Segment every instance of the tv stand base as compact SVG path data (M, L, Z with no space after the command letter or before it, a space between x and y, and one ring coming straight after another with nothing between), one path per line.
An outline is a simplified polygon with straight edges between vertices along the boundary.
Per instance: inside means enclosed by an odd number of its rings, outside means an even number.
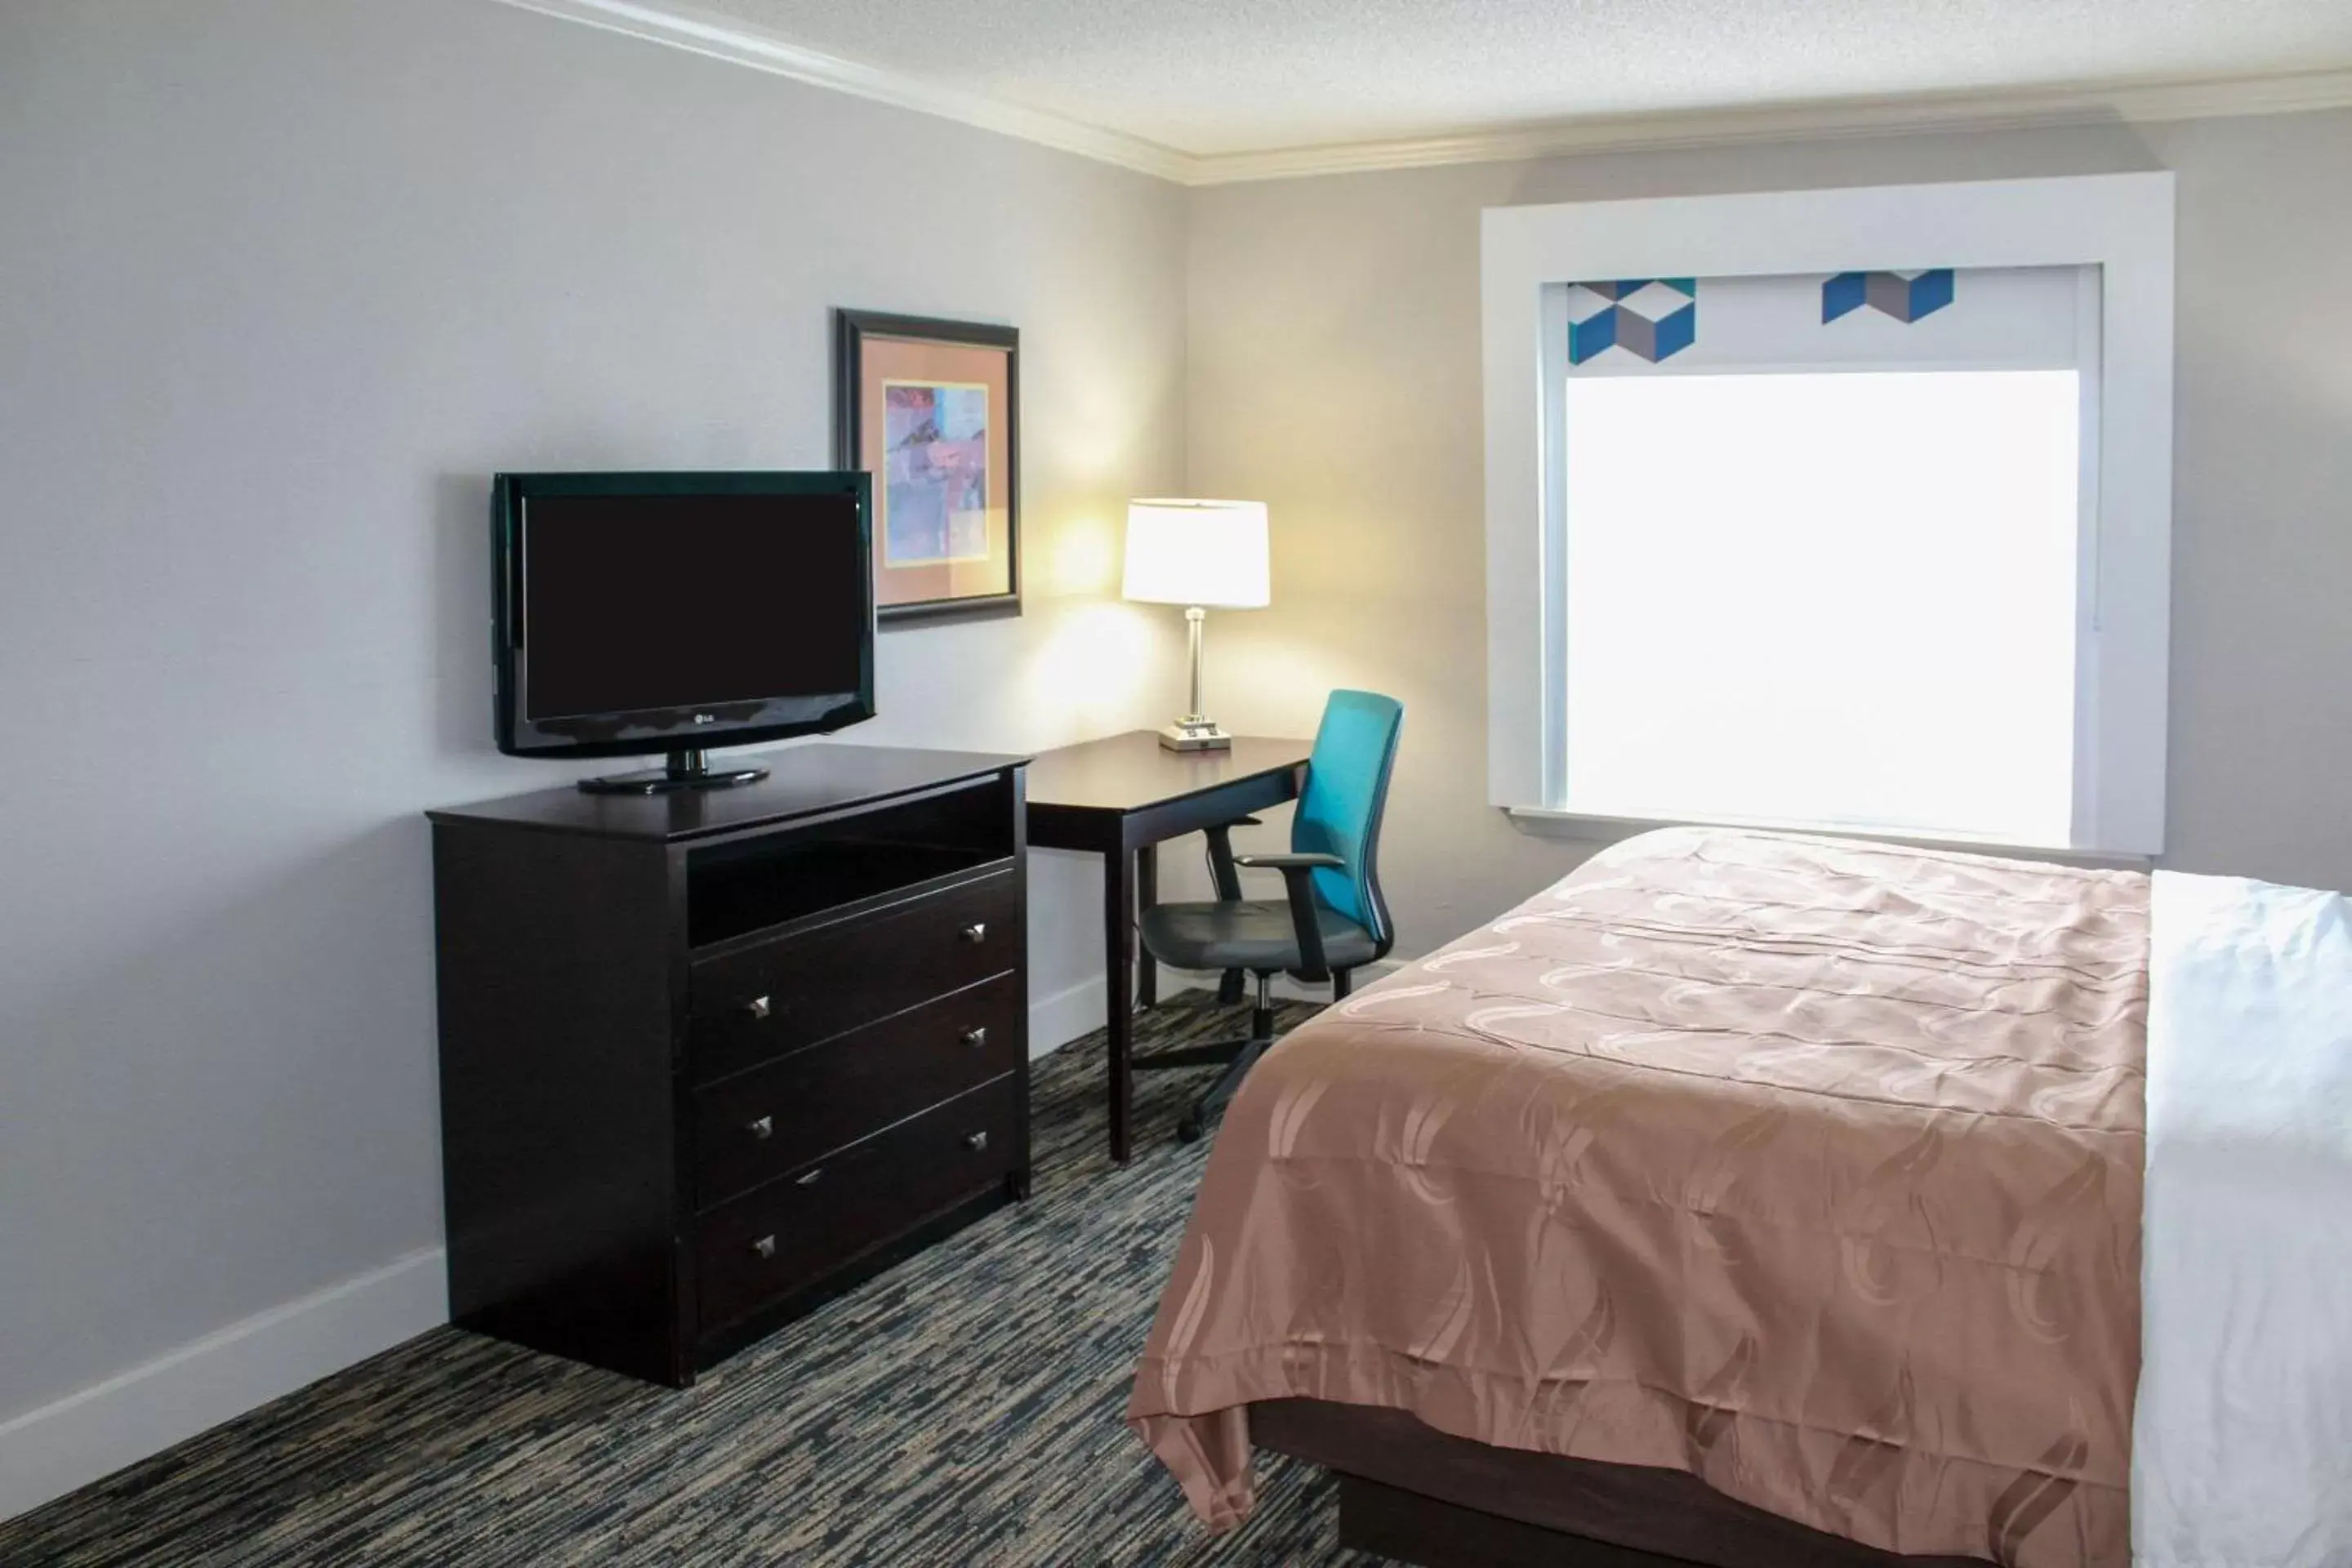
M594 777L580 781L577 788L585 793L604 795L653 795L683 790L735 787L768 778L770 771L766 766L710 767L708 752L699 749L671 751L664 768Z

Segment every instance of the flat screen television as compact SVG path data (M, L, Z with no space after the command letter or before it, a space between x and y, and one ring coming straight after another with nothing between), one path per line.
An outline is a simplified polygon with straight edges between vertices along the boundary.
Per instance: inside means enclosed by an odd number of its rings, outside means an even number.
M761 767L712 768L708 750L837 730L875 716L870 477L859 471L499 474L493 484L495 715L499 749L514 756L574 758L667 753L664 769L583 782L584 789L639 793L750 782L766 773Z

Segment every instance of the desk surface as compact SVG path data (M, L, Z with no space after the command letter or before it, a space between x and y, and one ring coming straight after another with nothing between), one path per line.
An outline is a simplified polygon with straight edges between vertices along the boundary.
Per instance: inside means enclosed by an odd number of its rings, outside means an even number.
M1298 766L1308 759L1313 742L1306 740L1236 737L1229 750L1177 753L1160 746L1156 731L1136 731L1035 754L1028 769L1027 798L1031 806L1121 813L1175 800L1260 775Z

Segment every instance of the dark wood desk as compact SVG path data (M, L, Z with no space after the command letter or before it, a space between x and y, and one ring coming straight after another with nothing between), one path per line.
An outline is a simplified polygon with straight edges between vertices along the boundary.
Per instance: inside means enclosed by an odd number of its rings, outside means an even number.
M1104 857L1104 918L1108 984L1109 1145L1113 1160L1124 1163L1131 1151L1132 1008L1156 1001L1156 965L1133 942L1135 910L1157 900L1157 844L1296 798L1312 745L1309 741L1236 737L1230 751L1179 753L1160 747L1155 731L1142 731L1038 753L1028 768L1027 822L1031 847L1092 851Z

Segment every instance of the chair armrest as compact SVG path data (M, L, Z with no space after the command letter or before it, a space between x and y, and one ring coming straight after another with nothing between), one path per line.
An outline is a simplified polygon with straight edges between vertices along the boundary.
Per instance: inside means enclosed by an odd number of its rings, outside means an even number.
M1339 856L1321 852L1244 855L1235 858L1236 866L1277 870L1283 875L1298 951L1302 963L1297 973L1301 979L1314 984L1331 978L1316 913L1310 876L1318 868L1343 869L1346 862Z
M1216 897L1221 902L1239 901L1242 897L1229 831L1235 826L1259 826L1259 818L1244 816L1231 823L1213 825L1203 830L1208 842L1210 868Z

